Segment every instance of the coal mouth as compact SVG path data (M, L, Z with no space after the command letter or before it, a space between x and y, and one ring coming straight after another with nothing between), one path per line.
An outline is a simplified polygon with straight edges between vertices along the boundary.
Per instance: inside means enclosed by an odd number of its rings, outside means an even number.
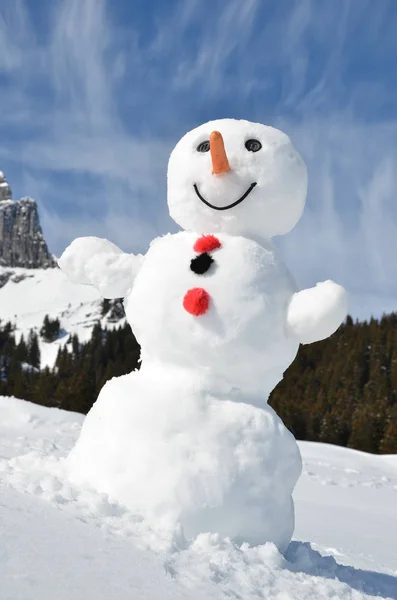
M193 184L194 189L198 197L204 204L213 209L221 211L230 209L236 206L245 200L246 196L247 197L257 184L257 182L253 182L247 190L239 199L232 203L226 206L216 206L207 201L201 194L198 188L197 184Z

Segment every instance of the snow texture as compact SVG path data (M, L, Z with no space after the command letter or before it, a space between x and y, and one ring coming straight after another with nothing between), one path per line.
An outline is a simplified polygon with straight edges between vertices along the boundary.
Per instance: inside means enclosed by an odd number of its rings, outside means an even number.
M377 598L397 600L397 538L394 525L397 520L397 456L376 456L322 444L300 443L305 468L294 493L297 512L297 539L291 543L283 558L271 543L255 547L239 546L215 534L201 534L189 543L178 531L168 537L158 530L154 531L142 517L86 487L71 485L66 476L64 458L78 438L83 416L42 407L16 399L0 397L0 529L2 541L0 551L0 597L5 600L136 600L183 600L313 600L367 600ZM302 541L312 539L312 544Z
M297 339L303 344L307 344L325 339L334 333L346 316L347 312L347 296L343 287L329 280L318 284L313 288L300 291L294 294L289 305L287 317L289 333Z
M202 532L216 532L239 543L259 544L268 541L274 542L282 551L286 550L293 531L293 511L291 493L301 470L300 454L295 440L271 408L261 409L248 404L235 402L209 393L210 385L192 371L144 363L140 372L113 379L106 384L84 424L80 438L69 458L72 483L91 486L142 515L153 525L172 531L179 525L188 539L193 538Z
M270 239L291 230L299 220L305 204L307 181L305 165L286 134L260 124L225 119L208 123L185 135L171 154L168 170L168 203L171 215L186 231L154 240L144 259L124 254L109 241L82 237L71 244L58 263L73 281L93 285L100 293L113 298L124 291L126 316L142 348L142 370L108 382L87 418L78 443L69 460L70 480L89 485L144 516L154 526L171 530L179 525L189 540L201 532L218 533L239 543L259 544L272 541L281 552L287 548L295 525L292 493L302 465L296 441L265 402L296 354L300 342L317 341L334 332L346 315L345 290L330 281L299 293L291 275L279 259ZM189 269L202 233L215 235L221 245L211 251L213 261L203 275ZM205 291L210 302L204 315L192 314L184 309L183 298L196 287ZM258 139L260 151L250 152L244 145L248 139ZM217 150L201 143L217 139Z
M58 261L59 266L72 282L79 284L90 285L96 288L102 297L111 299L125 297L131 288L136 274L139 268L142 257L124 253L114 244L107 240L94 237L85 237L74 240Z

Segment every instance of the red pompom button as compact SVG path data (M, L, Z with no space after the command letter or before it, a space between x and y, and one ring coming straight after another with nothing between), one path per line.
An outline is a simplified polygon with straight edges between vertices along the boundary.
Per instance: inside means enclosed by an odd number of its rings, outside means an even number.
M218 238L212 235L204 235L198 239L195 243L193 248L195 252L200 253L210 252L221 247L221 243Z
M183 301L183 306L187 312L195 316L199 316L205 314L209 307L210 295L202 288L191 288L185 295Z

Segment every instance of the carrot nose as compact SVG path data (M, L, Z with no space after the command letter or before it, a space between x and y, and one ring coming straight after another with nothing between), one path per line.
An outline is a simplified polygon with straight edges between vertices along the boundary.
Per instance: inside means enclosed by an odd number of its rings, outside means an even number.
M225 173L231 170L224 146L223 138L220 132L214 130L210 135L210 150L212 162L212 174L220 174Z

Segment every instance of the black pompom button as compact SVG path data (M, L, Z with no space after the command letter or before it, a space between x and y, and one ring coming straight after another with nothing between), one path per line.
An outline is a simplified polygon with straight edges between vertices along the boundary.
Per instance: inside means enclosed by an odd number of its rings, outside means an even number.
M205 252L200 254L191 260L190 269L195 273L199 275L206 273L209 269L214 260L208 253Z

